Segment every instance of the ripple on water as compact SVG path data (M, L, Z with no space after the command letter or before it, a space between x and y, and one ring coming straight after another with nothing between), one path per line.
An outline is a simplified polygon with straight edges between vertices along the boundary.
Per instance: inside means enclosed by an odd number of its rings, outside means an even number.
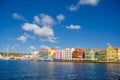
M120 64L108 63L104 64L88 63L73 63L57 62L39 62L25 61L15 60L12 60L8 61L0 61L0 80L116 80L120 79Z

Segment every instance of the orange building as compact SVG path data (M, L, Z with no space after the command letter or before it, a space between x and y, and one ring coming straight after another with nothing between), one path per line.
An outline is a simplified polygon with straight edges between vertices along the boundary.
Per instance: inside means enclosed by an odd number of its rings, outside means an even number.
M73 59L83 60L84 58L84 49L76 48L73 52Z
M43 48L42 48L39 53L41 58L44 58L44 53L49 51L47 50L49 49Z

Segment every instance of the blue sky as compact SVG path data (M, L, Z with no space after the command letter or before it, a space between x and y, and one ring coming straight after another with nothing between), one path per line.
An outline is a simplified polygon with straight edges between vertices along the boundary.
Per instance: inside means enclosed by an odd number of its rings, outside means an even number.
M1 0L0 3L1 7L0 8L1 13L0 14L0 23L1 21L0 28L0 51L5 51L7 47L8 43L9 45L9 51L14 52L28 52L31 50L35 50L39 51L41 47L55 47L59 49L65 48L68 47L74 47L74 48L78 47L86 49L86 48L90 48L94 49L96 48L105 49L107 48L107 44L111 44L115 47L120 47L120 4L119 6L120 1L118 0Z

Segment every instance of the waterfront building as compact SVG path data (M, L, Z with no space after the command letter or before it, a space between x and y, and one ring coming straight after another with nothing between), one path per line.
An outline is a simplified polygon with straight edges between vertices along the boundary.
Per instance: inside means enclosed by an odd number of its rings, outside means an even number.
M43 57L44 55L43 59L48 59L48 58L49 53L48 52L44 52Z
M113 47L109 45L107 49L107 61L112 62L116 62L117 60L117 53L118 55L117 51L118 53L118 48L113 48Z
M118 48L118 61L120 61L120 48Z
M49 48L48 51L48 58L50 59L54 59L55 55L56 48Z
M32 53L32 57L35 59L40 59L40 55L38 51Z
M62 59L65 60L72 60L73 51L76 49L73 48L66 48L62 49Z
M25 56L24 54L19 54L14 56L13 55L13 59L18 60L23 60Z
M44 48L41 48L40 53L39 51L40 59L44 59L44 58L46 54L46 51L48 54L48 49Z
M95 60L101 61L102 59L101 53L100 52L100 48L99 50L98 48L94 50L94 56Z
M76 48L73 52L73 60L79 60L83 61L84 59L84 49Z
M29 54L26 54L24 57L25 60L33 59L33 56ZM14 57L13 56L13 58L14 58Z
M56 50L55 53L55 59L60 59L58 60L62 59L62 51L60 50Z
M0 55L0 59L2 59L2 55Z
M84 51L85 56L84 60L94 60L94 56L93 52L91 48L87 49Z
M100 50L102 61L107 61L107 51L103 49L104 50Z

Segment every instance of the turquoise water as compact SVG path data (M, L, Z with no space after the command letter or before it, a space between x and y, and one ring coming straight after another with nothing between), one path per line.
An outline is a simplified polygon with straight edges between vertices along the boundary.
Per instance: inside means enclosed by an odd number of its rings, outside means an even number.
M32 61L12 60L6 61L0 60L0 80L119 80L120 78L120 64L112 63L105 63L107 64L99 63L74 63L68 62L70 63L62 62L42 62Z

